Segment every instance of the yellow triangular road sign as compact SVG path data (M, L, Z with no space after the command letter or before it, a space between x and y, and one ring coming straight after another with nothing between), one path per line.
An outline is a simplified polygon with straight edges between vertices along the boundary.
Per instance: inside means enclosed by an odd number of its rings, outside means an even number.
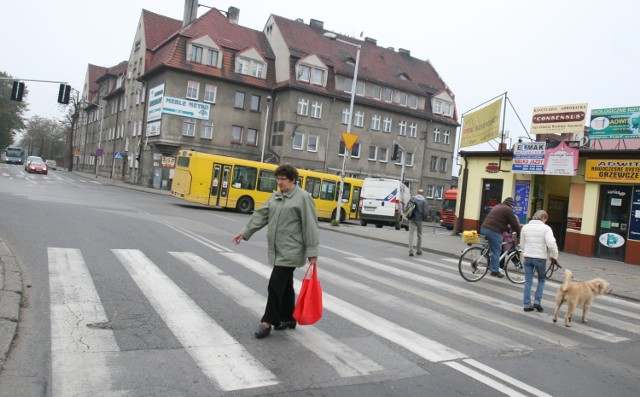
M345 143L345 146L347 150L351 150L351 149L356 142L359 136L358 134L343 132L342 134L342 138Z

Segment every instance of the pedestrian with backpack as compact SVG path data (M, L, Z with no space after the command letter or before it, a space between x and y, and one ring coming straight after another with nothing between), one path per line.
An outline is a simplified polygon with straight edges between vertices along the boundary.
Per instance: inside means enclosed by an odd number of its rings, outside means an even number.
M427 221L427 203L425 198L423 189L418 189L417 194L409 200L405 214L409 222L409 256L414 256L414 236L417 232L417 238L416 255L422 255L422 229L423 221Z

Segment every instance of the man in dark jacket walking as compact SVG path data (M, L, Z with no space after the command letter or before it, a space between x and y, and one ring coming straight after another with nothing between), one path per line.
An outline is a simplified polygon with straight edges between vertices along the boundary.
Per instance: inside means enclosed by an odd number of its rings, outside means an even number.
M418 189L417 194L411 198L407 205L408 208L415 206L408 217L409 221L409 256L414 256L414 247L413 242L414 234L417 234L417 248L416 252L418 255L422 255L422 229L423 223L427 218L427 205L423 189Z
M500 272L499 259L502 252L503 232L507 231L509 224L512 230L519 234L521 227L518 219L513 210L514 202L512 197L507 197L502 203L495 206L489 213L483 222L481 228L480 233L488 238L491 248L491 261L489 265L490 274L495 277L502 278L503 276Z

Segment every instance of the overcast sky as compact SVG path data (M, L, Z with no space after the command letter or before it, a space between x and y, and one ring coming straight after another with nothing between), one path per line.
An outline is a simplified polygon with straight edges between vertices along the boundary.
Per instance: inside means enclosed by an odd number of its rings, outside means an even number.
M240 9L239 24L261 31L271 13L291 19L302 18L306 24L311 19L323 21L325 29L359 38L372 37L382 46L408 49L415 58L429 60L454 93L459 116L506 91L515 111L507 105L506 128L514 141L529 130L533 106L587 103L590 109L640 105L640 0L540 0L534 1L512 0L424 0L391 2L378 0L329 0L310 2L283 0L268 2L253 0L200 0L201 4L227 10L231 5ZM108 67L128 59L137 25L143 8L156 13L182 20L184 0L36 0L24 1L6 0L2 4L3 37L0 41L0 69L17 78L64 81L81 90L88 63ZM61 118L57 101L58 84L27 82L29 110L28 115ZM484 144L466 150L489 149ZM199 15L209 10L201 6Z

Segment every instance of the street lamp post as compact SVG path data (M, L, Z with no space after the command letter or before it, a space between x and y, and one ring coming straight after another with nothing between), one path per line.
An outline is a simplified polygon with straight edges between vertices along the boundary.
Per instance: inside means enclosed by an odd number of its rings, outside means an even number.
M361 48L362 45L339 39L335 33L325 32L323 36L331 40L333 40L356 47L356 58L354 68L354 74L352 82L350 103L347 126L347 133L351 133L355 97ZM339 190L339 194L337 198L337 204L335 221L338 225L340 221L340 215L342 207L342 200L344 188L346 161L348 154L345 142L345 148L341 171L341 177Z
M266 96L267 103L265 115L265 119L263 132L262 143L261 158L261 162L264 162L265 148L267 136L267 132L269 115L271 96Z
M101 152L101 144L102 132L104 116L105 116L104 108L105 107L97 105L101 111L101 117L99 127L99 139L97 144L96 155L95 157L96 159L95 176L97 180L98 175L99 159L101 156L100 150Z

